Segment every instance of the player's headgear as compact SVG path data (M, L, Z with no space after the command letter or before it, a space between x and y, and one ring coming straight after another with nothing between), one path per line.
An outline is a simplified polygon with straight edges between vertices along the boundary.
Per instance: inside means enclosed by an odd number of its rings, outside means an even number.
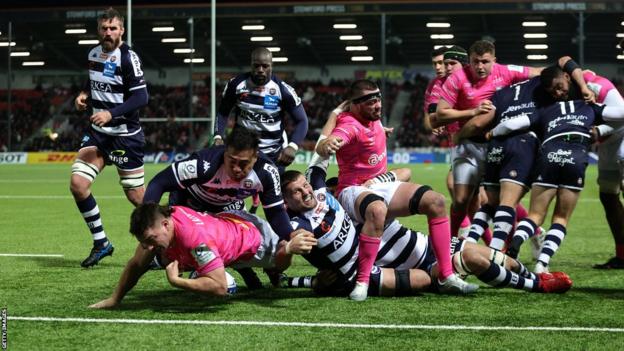
M466 51L463 47L455 45L446 50L444 53L444 60L450 59L455 60L461 63L462 64L467 64L468 62L468 55Z

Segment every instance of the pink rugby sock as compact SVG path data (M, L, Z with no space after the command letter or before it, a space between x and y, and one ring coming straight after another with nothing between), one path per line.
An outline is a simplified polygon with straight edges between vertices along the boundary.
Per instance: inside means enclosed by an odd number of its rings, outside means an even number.
M374 264L381 241L380 238L372 237L365 234L361 233L359 237L358 256L357 262L358 266L356 281L367 284L369 283L371 270Z
M448 217L442 217L438 218L432 218L428 219L428 225L430 238L437 261L438 265L440 280L444 280L449 276L453 274L453 272L450 255L450 243L449 222Z

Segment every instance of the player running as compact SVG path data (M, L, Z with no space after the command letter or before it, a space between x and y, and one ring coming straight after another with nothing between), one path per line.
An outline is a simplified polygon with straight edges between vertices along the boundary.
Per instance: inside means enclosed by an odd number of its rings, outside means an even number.
M123 189L128 200L135 206L141 203L144 195L144 172L143 149L145 143L143 131L139 122L139 109L149 101L140 58L122 39L124 32L124 17L114 9L110 8L103 12L97 19L100 44L90 50L88 55L89 65L89 79L86 87L75 100L75 106L78 111L85 111L90 104L93 113L90 118L91 125L83 137L76 160L72 166L70 189L79 210L91 233L93 240L93 246L88 257L80 263L82 267L90 267L98 264L100 260L113 254L114 247L105 233L97 203L91 191L92 183L106 165L115 165L119 176L119 182Z

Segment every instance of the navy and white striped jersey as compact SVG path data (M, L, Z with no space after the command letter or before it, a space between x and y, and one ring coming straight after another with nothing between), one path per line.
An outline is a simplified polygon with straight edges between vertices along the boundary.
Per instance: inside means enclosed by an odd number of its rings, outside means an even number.
M89 66L89 81L91 101L93 113L105 110L110 110L124 103L133 90L146 89L146 83L143 76L141 61L135 52L126 44L122 43L119 47L111 52L103 52L101 44L92 48L88 54ZM115 136L126 136L133 135L141 131L141 127L139 123L139 112L137 108L121 116L113 116L111 121L101 128L92 123L92 128L102 133Z
M217 146L194 153L187 159L173 163L171 167L175 180L180 188L185 189L195 201L207 208L214 206L222 207L226 205L258 194L265 209L283 205L283 199L281 193L279 172L276 167L261 153L248 176L240 181L233 180L228 176L223 163L224 159L225 146Z
M252 81L248 72L232 78L227 84L223 92L223 98L219 108L219 114L226 118L234 107L237 124L259 133L260 141L259 149L272 159L283 147L284 117L285 111L294 116L294 109L301 105L301 100L292 87L274 76L263 86L256 86ZM298 144L302 140L292 140ZM306 135L304 130L301 139ZM307 130L307 120L304 128ZM222 130L217 133L222 134Z
M291 214L291 223L294 229L303 228L313 233L317 240L317 246L313 248L309 255L303 255L311 264L319 269L328 269L337 270L343 278L350 280L354 278L357 271L357 263L359 239L361 226L356 227L346 212L336 199L328 192L325 186L325 170L315 166L309 169L308 178L318 205L314 208L303 213ZM385 227L375 264L376 266L400 269L407 269L417 267L424 262L427 254L428 240L422 233L409 230L395 220Z

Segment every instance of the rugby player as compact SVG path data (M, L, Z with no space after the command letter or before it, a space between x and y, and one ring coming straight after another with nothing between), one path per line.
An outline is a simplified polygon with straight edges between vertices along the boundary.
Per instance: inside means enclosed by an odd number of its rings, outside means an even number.
M459 46L454 46L450 47L443 47L437 50L432 53L432 64L437 76L430 82L425 92L424 99L425 128L431 129L434 134L439 135L446 134L449 140L449 145L453 147L453 140L452 136L459 130L459 122L454 122L444 125L437 119L436 110L440 95L440 91L447 77L457 70L462 69L463 65L468 64L468 55L465 49ZM448 191L452 199L454 198L452 169L449 169L447 176L446 183ZM465 216L460 225L459 232L467 232L470 227L470 220L469 216ZM442 62L443 68L442 72L438 68L438 62ZM439 56L433 56L439 54Z
M403 217L419 213L427 216L431 241L440 267L440 289L445 292L465 292L469 290L466 283L453 273L450 257L450 236L444 196L431 190L430 187L407 182L397 182L374 184L368 187L362 186L364 182L387 172L386 133L380 121L381 115L381 94L376 84L367 80L359 80L352 83L350 90L350 104L348 112L343 112L337 117L336 124L329 136L318 143L316 150L324 157L336 152L339 169L338 199L351 218L363 225L358 247L359 251L356 284L350 295L351 300L362 301L366 299L370 274L379 246L385 223L396 217Z
M606 120L616 120L624 118L624 107L604 106L600 107L593 104L587 104L582 100L558 101L551 105L538 109L537 113L530 115L523 115L502 122L487 134L488 139L520 130L529 128L535 132L541 142L541 148L535 164L535 178L532 184L529 216L520 222L515 232L508 252L512 257L516 256L521 244L534 233L537 227L543 223L551 201L556 197L556 204L553 214L551 227L548 231L534 270L537 273L547 272L550 260L561 244L566 234L566 228L584 184L585 170L587 166L591 127L602 118ZM544 77L551 75L551 71L562 70L555 65L544 70ZM541 83L546 90L548 86L542 79Z
M303 255L311 264L320 270L318 277L297 277L288 279L288 287L311 287L321 294L346 295L354 287L361 226L355 225L325 183L327 161L315 157L307 172L308 180L298 171L287 171L282 178L282 188L293 226L312 232L317 239L317 244L310 252ZM438 268L427 237L400 225L396 219L384 228L382 240L371 274L368 294L372 296L383 295L408 295L430 289L438 290L437 280ZM493 286L507 286L534 292L563 292L569 289L572 283L568 276L563 273L533 275L519 262L489 248L454 239L452 246L454 269L463 274L474 274L483 281ZM394 177L389 174L383 174L371 180L370 184L388 182ZM464 293L476 292L477 285L467 284L471 288ZM410 172L397 171L397 175L406 174Z
M624 208L619 198L622 188L622 183L624 175L622 168L624 156L624 122L611 122L610 125L601 125L597 127L600 131L598 151L598 173L599 197L605 213L615 244L615 256L604 263L593 265L597 269L624 269ZM547 77L548 91L556 98L562 100L579 99L581 95L586 95L587 89L596 96L597 102L610 106L624 106L624 98L609 80L592 72L586 72L582 73L580 68L569 56L560 58L559 67L568 67L562 71L555 70L551 76ZM576 68L576 73L582 75L587 84L579 85L573 74L568 71Z
M176 162L159 173L149 182L145 195L145 202L160 202L162 195L170 191L169 204L188 206L198 211L216 213L229 210L243 210L245 206L244 199L257 196L262 204L267 219L274 231L283 239L287 239L292 231L287 215L284 209L280 186L280 177L276 166L262 153L258 151L259 140L256 132L237 125L229 134L225 145L216 146L193 153L188 159ZM261 288L262 284L255 273L250 269L242 269L238 271L243 277L247 286L251 289Z
M166 275L170 284L174 287L206 295L223 296L227 295L227 283L224 267L260 267L284 270L289 266L293 253L306 253L316 244L316 240L312 234L303 230L295 232L291 241L281 241L265 220L243 211L225 212L215 215L198 212L182 206L165 207L152 202L137 206L131 216L130 231L139 242L134 255L128 262L112 295L107 298L88 307L95 308L113 308L119 306L123 298L136 284L140 278L148 269L150 263L156 255L163 256L167 262ZM180 271L193 270L197 273L197 278L189 279L179 276Z
M293 88L272 74L272 54L267 48L256 48L251 55L251 71L232 78L227 84L223 92L223 97L217 113L217 122L215 126L215 144L219 145L223 143L228 116L233 109L237 124L251 130L255 130L260 136L260 150L277 165L280 173L294 160L295 154L307 133L308 119L300 99ZM285 123L284 117L286 111L292 119L293 130L290 140L284 148Z
M469 64L450 75L444 83L437 109L437 119L445 123L458 121L462 124L467 120L475 116L492 110L492 105L489 99L496 90L514 83L539 75L541 68L536 68L512 65L503 65L496 63L495 48L490 41L481 40L473 43L469 49ZM478 136L467 139L462 139L454 148L453 170L454 184L454 196L451 214L451 234L456 236L461 222L466 215L471 199L478 194L479 185L484 171L485 154L487 145L484 139Z
M139 109L149 101L140 58L122 39L124 32L124 16L110 7L97 18L97 28L100 44L90 50L88 55L89 77L86 87L79 94L74 101L77 111L86 111L89 106L92 108L91 125L83 137L78 154L72 168L70 189L79 210L91 233L93 240L93 246L87 258L81 262L81 267L90 267L98 264L100 260L113 254L114 247L107 237L101 219L99 208L91 190L92 183L106 165L115 165L126 197L135 206L141 203L144 195L144 173L143 148L145 143L144 134L139 121Z

